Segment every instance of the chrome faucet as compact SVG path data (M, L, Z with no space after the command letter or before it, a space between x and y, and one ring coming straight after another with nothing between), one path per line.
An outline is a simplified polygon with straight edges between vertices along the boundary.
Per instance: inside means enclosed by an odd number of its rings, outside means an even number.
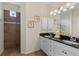
M52 33L49 33L51 38L52 38Z
M70 41L71 40L72 41L76 41L76 37L71 37Z

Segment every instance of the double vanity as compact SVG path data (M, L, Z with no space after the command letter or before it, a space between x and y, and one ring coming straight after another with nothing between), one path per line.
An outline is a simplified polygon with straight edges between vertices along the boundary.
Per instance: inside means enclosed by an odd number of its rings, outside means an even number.
M62 36L61 38L57 38L53 37L56 35L54 34L52 34L52 38L49 33L41 33L40 36L40 49L45 52L48 56L79 56L79 42L70 40L70 37L66 36ZM62 39L62 37L63 37L63 38Z

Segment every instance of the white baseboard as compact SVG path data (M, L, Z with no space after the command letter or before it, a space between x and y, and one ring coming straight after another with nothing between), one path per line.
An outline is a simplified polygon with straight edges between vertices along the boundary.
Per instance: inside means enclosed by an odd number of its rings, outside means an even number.
M28 54L41 50L39 49L40 50L35 50L23 52L23 54Z

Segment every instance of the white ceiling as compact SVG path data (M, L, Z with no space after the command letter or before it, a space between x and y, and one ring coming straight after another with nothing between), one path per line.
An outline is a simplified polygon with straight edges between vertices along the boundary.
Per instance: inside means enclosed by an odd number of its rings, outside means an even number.
M40 4L47 5L54 7L55 7L65 4L67 2L39 2ZM17 5L21 5L22 2L7 2L9 3ZM28 3L28 2L27 1L27 3ZM36 3L37 3L37 2L36 1Z
M22 2L5 2L8 3L20 6Z
M41 6L42 5L47 6L48 9L52 8L50 9L53 10L59 8L59 7L64 5L68 2L39 2ZM20 6L22 3L23 2L7 2L13 4ZM31 3L33 3L32 1ZM28 2L27 1L27 3L28 3ZM37 2L36 1L36 3L37 3Z

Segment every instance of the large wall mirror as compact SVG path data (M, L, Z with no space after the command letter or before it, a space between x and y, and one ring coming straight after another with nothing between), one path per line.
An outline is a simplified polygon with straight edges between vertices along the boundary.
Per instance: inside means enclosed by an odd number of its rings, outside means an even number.
M69 9L66 11L61 13L60 16L60 34L71 36L74 37L72 36L77 37L79 37L79 3L77 3L73 9Z

